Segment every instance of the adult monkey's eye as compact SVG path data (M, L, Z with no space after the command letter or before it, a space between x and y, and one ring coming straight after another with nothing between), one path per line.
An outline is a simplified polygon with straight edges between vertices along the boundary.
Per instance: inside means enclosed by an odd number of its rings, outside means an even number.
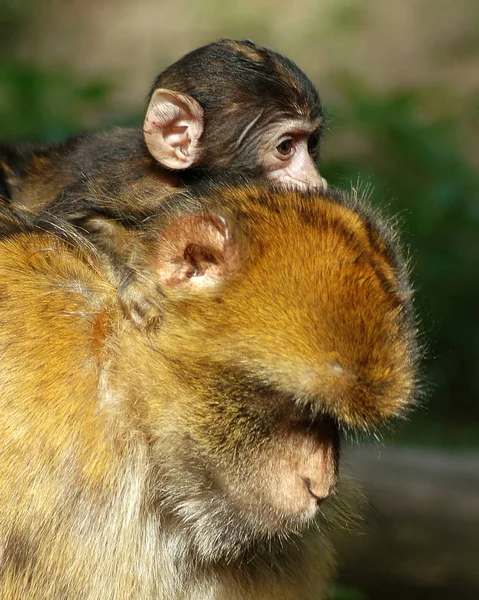
M308 151L310 155L317 155L319 151L320 132L316 131L309 136L308 141Z
M293 140L290 138L288 138L284 140L276 147L276 149L280 155L286 156L290 154L293 146Z

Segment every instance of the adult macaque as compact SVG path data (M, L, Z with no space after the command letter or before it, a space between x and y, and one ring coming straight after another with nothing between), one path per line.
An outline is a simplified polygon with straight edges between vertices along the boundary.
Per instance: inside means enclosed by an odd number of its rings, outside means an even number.
M110 132L87 134L48 148L0 148L0 196L15 208L26 208L35 214L44 209L87 228L88 216L102 214L105 219L126 220L130 214L155 209L161 198L176 189L218 173L260 175L289 186L301 187L326 185L316 169L323 118L320 99L312 83L292 61L272 51L248 41L223 40L195 50L165 70L155 81L142 129L116 129ZM92 199L88 188L91 184L115 194L114 202Z
M341 430L372 430L400 413L412 402L415 388L415 335L408 278L391 232L357 200L335 194L253 186L219 187L167 198L124 255L127 266L148 278L147 301L158 305L161 318L130 311L130 302L123 302L130 280L117 281L117 271L78 234L63 231L63 238L10 217L1 221L0 262L1 297L0 308L0 597L5 600L311 600L326 597L334 562L327 536L327 524L341 514L341 487L337 487Z

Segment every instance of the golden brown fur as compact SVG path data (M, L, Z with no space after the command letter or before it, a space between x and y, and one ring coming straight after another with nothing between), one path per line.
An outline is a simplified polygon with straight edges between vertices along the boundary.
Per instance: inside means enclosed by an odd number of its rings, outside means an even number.
M5 600L309 600L325 598L335 567L326 529L334 518L349 519L337 478L338 430L345 426L367 430L402 412L412 400L415 380L415 351L408 282L390 233L354 201L330 194L323 197L260 187L216 188L196 197L183 196L165 204L143 233L141 250L128 258L131 270L149 279L147 302L157 307L156 317L137 311L133 317L124 296L128 287L93 250L67 232L63 242L55 234L6 223L0 247L0 356L0 597ZM302 469L318 471L318 488L305 479ZM329 499L315 508L319 487Z

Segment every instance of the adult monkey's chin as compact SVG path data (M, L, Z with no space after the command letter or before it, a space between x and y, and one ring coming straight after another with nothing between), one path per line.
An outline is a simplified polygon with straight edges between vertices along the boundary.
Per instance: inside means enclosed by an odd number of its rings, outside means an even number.
M155 488L165 487L159 501L166 523L170 522L182 539L183 547L194 548L199 558L207 562L214 560L233 560L264 546L284 539L305 529L318 515L319 509L328 511L329 497L334 494L338 478L339 438L337 428L330 419L322 417L313 421L288 422L277 426L269 440L253 453L246 446L227 467L203 455L200 451L190 453L192 440L185 439L170 457L170 468L162 473Z
M338 476L339 438L336 426L329 419L323 418L312 423L302 422L284 424L275 432L274 441L265 445L261 452L247 460L250 469L248 475L246 468L243 474L241 463L232 475L227 474L223 481L232 501L244 518L259 521L265 532L274 533L289 529L296 529L314 518L321 504L335 492Z

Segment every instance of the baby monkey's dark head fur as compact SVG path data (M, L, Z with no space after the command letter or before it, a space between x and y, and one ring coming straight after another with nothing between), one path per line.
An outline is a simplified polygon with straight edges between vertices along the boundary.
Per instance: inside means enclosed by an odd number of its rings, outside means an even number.
M220 170L226 166L244 171L261 171L259 161L254 158L263 148L258 147L258 140L272 124L298 121L311 127L310 150L315 160L319 155L319 139L323 124L323 114L319 95L308 77L289 59L273 51L249 41L221 40L190 52L159 75L155 81L150 96L158 87L188 94L203 107L205 119L205 130L201 144L203 153L197 167ZM254 126L253 135L248 135Z

